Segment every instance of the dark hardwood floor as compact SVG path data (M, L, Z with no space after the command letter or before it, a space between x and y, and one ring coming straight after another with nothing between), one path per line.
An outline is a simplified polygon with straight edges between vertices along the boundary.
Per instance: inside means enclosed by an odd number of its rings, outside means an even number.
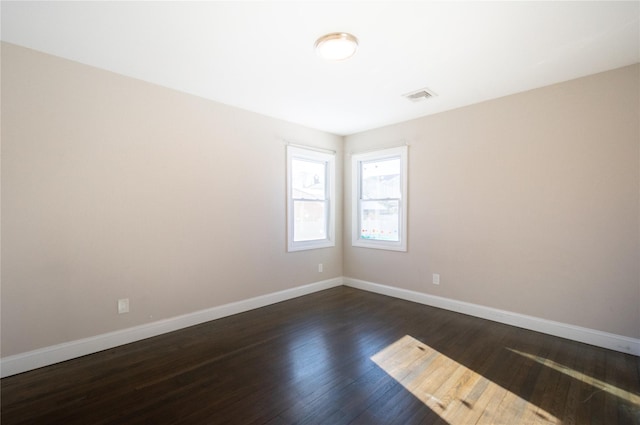
M11 377L1 380L1 425L24 424L316 424L536 424L640 424L640 363L637 357L350 288L339 287Z

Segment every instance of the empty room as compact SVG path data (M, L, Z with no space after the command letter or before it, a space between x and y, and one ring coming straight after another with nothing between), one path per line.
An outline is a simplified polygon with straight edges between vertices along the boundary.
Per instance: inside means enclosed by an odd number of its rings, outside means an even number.
M157 1L124 2L1 1L1 201L0 420L2 424L452 424L640 424L640 1L544 2L424 1L334 2Z

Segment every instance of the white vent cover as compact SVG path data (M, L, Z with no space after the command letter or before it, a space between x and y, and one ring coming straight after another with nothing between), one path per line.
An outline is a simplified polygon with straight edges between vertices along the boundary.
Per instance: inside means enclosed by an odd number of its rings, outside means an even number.
M424 88L419 90L405 94L402 96L413 102L417 102L425 100L435 96L437 95L432 91L426 88Z

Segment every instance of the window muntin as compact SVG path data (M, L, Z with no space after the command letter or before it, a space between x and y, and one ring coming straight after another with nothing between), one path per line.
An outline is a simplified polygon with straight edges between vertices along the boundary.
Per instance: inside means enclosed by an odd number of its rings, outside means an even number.
M393 250L406 251L406 223L407 147L402 147L354 155L352 161L353 187L353 220L352 245L363 247Z
M294 251L335 246L334 235L334 225L335 215L333 203L335 181L335 155L328 153L288 146L287 150L288 166L287 190L288 210L288 251Z

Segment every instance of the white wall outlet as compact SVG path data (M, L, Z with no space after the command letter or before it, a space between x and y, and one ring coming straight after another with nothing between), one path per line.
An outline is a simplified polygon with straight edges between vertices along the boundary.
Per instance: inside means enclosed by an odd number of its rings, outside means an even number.
M119 299L118 302L118 314L128 313L129 311L129 299L127 298L125 299Z
M432 283L436 285L439 285L440 283L440 275L436 273L434 273L432 277Z
M324 264L320 263L318 265L318 272L322 273L323 271L323 265Z

